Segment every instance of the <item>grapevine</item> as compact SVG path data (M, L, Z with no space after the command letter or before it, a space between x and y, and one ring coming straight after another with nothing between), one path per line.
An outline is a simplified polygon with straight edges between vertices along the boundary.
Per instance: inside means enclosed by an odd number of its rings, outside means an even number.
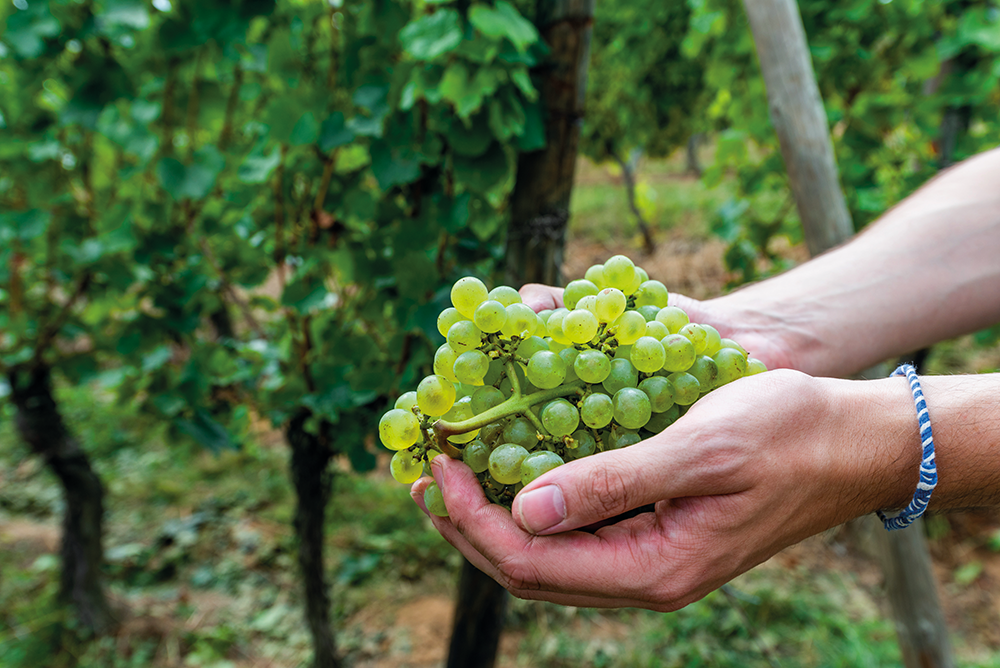
M441 454L462 460L474 471L489 501L508 507L521 487L567 461L632 445L667 428L703 395L738 378L767 370L734 340L723 338L712 325L692 323L684 310L668 304L668 289L625 256L618 255L588 269L584 278L570 282L563 293L564 307L535 313L510 286L499 286L491 290L476 277L463 277L451 289L452 306L440 312L437 329L446 340L434 354L433 373L420 381L416 390L403 393L379 421L382 444L394 452L390 465L392 477L407 485L430 473L430 461ZM434 483L425 490L425 502L432 514L448 515L440 490Z

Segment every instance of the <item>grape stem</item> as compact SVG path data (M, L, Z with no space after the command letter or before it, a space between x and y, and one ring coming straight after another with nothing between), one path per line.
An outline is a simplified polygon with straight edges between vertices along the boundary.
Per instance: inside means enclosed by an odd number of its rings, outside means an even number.
M542 390L526 395L522 395L515 376L511 375L514 392L511 397L500 404L468 419L457 422L448 422L444 420L439 420L433 424L433 428L437 435L439 443L451 435L464 433L481 428L504 417L516 414L529 414L531 406L553 399L580 393L584 383L580 381L550 389Z

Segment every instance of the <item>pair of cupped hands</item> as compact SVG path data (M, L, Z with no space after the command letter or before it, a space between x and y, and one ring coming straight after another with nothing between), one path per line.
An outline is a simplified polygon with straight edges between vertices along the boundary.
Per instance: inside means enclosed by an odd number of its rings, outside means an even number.
M675 610L697 600L787 546L882 506L884 500L869 474L878 454L865 446L862 410L866 400L856 382L813 377L782 367L793 366L779 336L742 330L709 303L671 294L671 304L683 308L694 322L709 323L742 345L774 371L739 379L702 397L681 419L659 434L624 449L601 453L559 466L523 488L514 500L511 512L488 501L472 471L462 461L437 456L430 467L444 497L449 517L429 516L440 533L472 563L519 597L587 607L639 607L662 611ZM562 306L561 289L529 284L521 290L522 301L538 311ZM424 512L423 492L432 479L424 477L413 484L411 495Z

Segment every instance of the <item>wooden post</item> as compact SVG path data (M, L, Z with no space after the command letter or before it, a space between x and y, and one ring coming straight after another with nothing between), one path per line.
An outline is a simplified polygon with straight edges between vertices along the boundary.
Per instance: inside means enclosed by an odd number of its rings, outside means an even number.
M815 256L847 240L853 233L853 227L839 183L828 124L816 81L799 12L794 0L744 0L767 90L771 119L779 138L782 154L810 253ZM907 668L949 668L955 665L936 588L922 522L917 521L907 529L889 532L879 527L876 533L876 544L882 564L903 658ZM885 369L874 369L862 374L868 377L885 377Z
M516 181L510 204L511 216L508 228L506 284L517 287L532 281L560 286L563 251L578 150L579 129L583 114L592 25L596 0L538 0L535 24L550 49L549 57L536 74L545 109L546 146L540 150L523 154L519 157ZM494 665L503 623L507 592L465 560L461 573L456 611L447 664L447 668L490 668Z

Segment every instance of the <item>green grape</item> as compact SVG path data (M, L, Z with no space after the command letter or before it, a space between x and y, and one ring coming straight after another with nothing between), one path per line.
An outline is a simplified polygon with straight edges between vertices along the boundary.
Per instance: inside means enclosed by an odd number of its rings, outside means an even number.
M638 429L647 423L651 415L651 402L645 392L637 388L627 387L617 391L613 397L614 420L620 425L628 429Z
M518 444L526 448L534 448L538 443L538 433L532 423L527 418L519 417L510 421L504 428L502 434L503 441Z
M594 314L589 311L581 309L577 309L569 312L563 320L563 331L565 335L571 342L579 344L585 343L591 341L596 335L599 325L597 318Z
M683 310L677 307L667 306L659 309L655 319L664 324L668 329L670 333L677 333L685 325L689 323L689 318Z
M493 478L501 484L508 485L520 482L521 476L521 463L529 453L523 446L512 443L504 443L492 451L489 458L488 469Z
M637 265L635 267L635 272L640 284L644 283L649 280L649 276L645 269Z
M701 324L702 329L706 331L706 343L705 348L702 354L712 357L721 347L721 337L718 331L710 325L705 324Z
M720 341L720 348L729 348L734 349L740 352L745 360L749 357L748 353L740 344L733 340L728 338L721 338Z
M487 424L480 430L479 439L491 448L499 443L502 436L505 425L503 421L498 421Z
M613 395L622 388L629 387L635 388L638 383L638 372L628 359L614 359L611 363L611 368L608 376L603 383L603 387L609 395Z
M507 319L500 331L503 336L510 338L515 336L525 338L532 335L537 326L537 316L531 308L522 303L515 303L506 307Z
M638 290L635 295L635 303L636 307L651 305L660 308L668 306L668 298L669 294L667 289L661 281L651 280L647 280L640 285Z
M477 306L487 299L488 293L485 283L474 277L468 276L460 279L454 284L451 290L451 298L452 304L462 315L471 320Z
M586 270L584 278L592 283L600 289L606 287L604 283L603 270L604 264L597 264L590 267Z
M647 306L637 307L636 312L643 316L644 320L647 322L651 321L655 319L660 310L656 307L651 305L645 305Z
M688 323L681 328L678 332L680 335L684 336L690 340L694 346L696 354L700 355L704 353L707 342L708 333L701 325L693 323Z
M501 302L493 300L488 300L481 303L474 312L473 321L476 326L484 332L489 333L494 333L499 332L505 323L507 318L505 307Z
M558 437L567 436L577 429L580 419L579 411L574 405L564 398L560 398L548 402L541 411L541 420L543 425L550 434Z
M457 322L467 319L459 311L453 307L448 307L439 314L437 321L437 329L442 336L446 337L449 329L453 325Z
M598 350L591 349L579 352L574 361L573 366L574 370L579 378L588 384L601 383L606 379L610 372L611 368L611 362L606 354Z
M522 461L520 467L521 473L521 477L520 481L523 485L527 485L542 475L564 463L563 459L553 452L543 450L528 454Z
M398 397L394 404L394 408L403 409L412 412L412 408L417 405L416 392L411 390L404 393Z
M478 350L473 350L461 354L456 359L454 363L454 374L459 382L477 386L483 385L483 380L489 369L490 360L486 354Z
M471 396L471 407L474 414L478 415L498 405L504 401L503 393L498 389L489 385L487 385L477 389Z
M659 433L675 422L680 417L680 406L675 403L672 407L663 412L657 413L654 412L644 428L653 433Z
M747 363L746 358L740 351L730 347L722 347L713 357L718 369L718 377L716 383L716 387L720 387L741 377L747 372Z
M568 384L580 380L574 368L575 361L578 356L580 351L575 348L564 348L557 353L564 362L566 366L566 374L563 383Z
M480 440L473 440L465 446L462 452L463 462L471 468L476 473L481 473L487 470L491 448Z
M761 360L751 357L747 361L747 366L745 374L746 376L754 375L765 372L768 370L765 364Z
M382 443L391 450L402 450L415 444L421 438L420 423L416 416L410 411L398 408L394 408L385 413L381 418L379 424L379 433Z
M635 266L631 259L623 255L615 255L606 261L603 266L602 274L605 287L609 287L616 288L625 292L632 286L635 279Z
M390 472L393 478L398 482L402 484L411 484L421 477L423 470L423 462L418 456L408 450L399 450L393 456L390 462Z
M535 353L528 362L526 374L528 380L537 387L543 389L550 389L561 385L566 375L566 364L558 354L543 350Z
M612 324L610 328L618 342L623 345L629 345L633 343L645 334L647 325L646 321L642 314L635 311L626 311L616 320Z
M537 336L531 336L519 343L516 349L517 354L525 359L530 360L535 353L541 351L548 351L550 348L547 342L543 339Z
M697 357L695 361L687 371L698 380L701 389L701 393L706 393L716 387L718 376L718 367L713 358L702 355Z
M664 369L671 372L686 371L694 363L696 356L694 345L690 340L679 334L671 334L661 340L665 353Z
M588 280L584 279L573 280L566 286L563 293L563 301L564 305L568 310L572 310L577 307L577 302L582 298L588 295L596 295L598 292L598 287Z
M674 403L684 406L692 404L697 400L701 392L701 390L698 380L691 374L684 372L674 372L667 377L674 389Z
M636 266L635 270L633 280L629 287L624 290L625 295L633 296L637 293L645 279L644 278L645 272Z
M563 322L565 317L569 312L567 309L561 308L553 311L546 323L546 331L548 335L555 342L563 344L570 344L571 342L566 336L563 331Z
M428 416L440 416L445 414L454 404L457 394L454 384L442 375L430 375L421 380L417 389L418 406L423 413Z
M588 295L583 297L577 302L574 310L586 310L597 316L597 295Z
M487 373L483 380L484 385L495 385L505 373L504 362L500 358L496 359L491 359Z
M463 397L456 401L452 408L442 416L442 419L451 423L457 423L474 417L474 413L471 406L471 397ZM475 429L469 431L449 436L448 441L461 444L469 442L476 438L480 430Z
M620 290L613 288L605 288L598 293L596 297L596 314L600 322L609 323L613 322L624 313L627 305L627 300L624 293Z
M434 515L441 517L448 517L448 512L444 502L443 495L435 481L428 485L424 492L424 504L428 511Z
M633 344L630 355L630 360L635 368L640 372L647 373L653 373L660 370L663 366L665 357L665 350L663 345L655 338L648 336L642 337Z
M641 381L638 385L638 389L643 391L647 396L650 402L650 408L653 413L659 413L667 410L674 405L673 392L673 388L670 382L667 378L660 376L652 376Z
M551 337L547 337L544 339L548 345L548 349L552 352L559 353L563 350L573 346L571 344L557 343Z
M422 471L424 476L432 477L433 475L430 464L440 453L438 450L428 450L425 454L425 458L422 467Z
M483 332L470 320L463 320L456 323L448 330L447 339L448 344L457 352L460 353L476 349L482 344Z
M509 286L497 286L488 293L488 299L499 302L505 307L517 303L522 303L522 300L517 290Z
M433 367L434 373L443 376L452 382L459 382L454 372L454 364L460 354L446 342L440 346L435 353L433 363Z
M589 427L596 429L602 428L608 425L613 420L614 412L612 398L606 394L596 392L589 395L581 402L580 409L581 420Z
M619 345L616 349L612 359L621 359L630 360L632 345Z
M596 440L590 432L584 429L579 429L571 435L575 447L567 447L565 460L572 460L581 458L592 455L596 451L597 445Z
M546 320L536 313L535 316L535 325L532 334L543 339L547 332Z
M625 429L623 430L615 430L612 434L610 441L611 441L611 449L617 450L634 444L640 442L642 439L640 435L634 430Z
M666 326L662 323L656 320L653 320L646 323L645 336L652 337L660 340L669 335L670 333Z

